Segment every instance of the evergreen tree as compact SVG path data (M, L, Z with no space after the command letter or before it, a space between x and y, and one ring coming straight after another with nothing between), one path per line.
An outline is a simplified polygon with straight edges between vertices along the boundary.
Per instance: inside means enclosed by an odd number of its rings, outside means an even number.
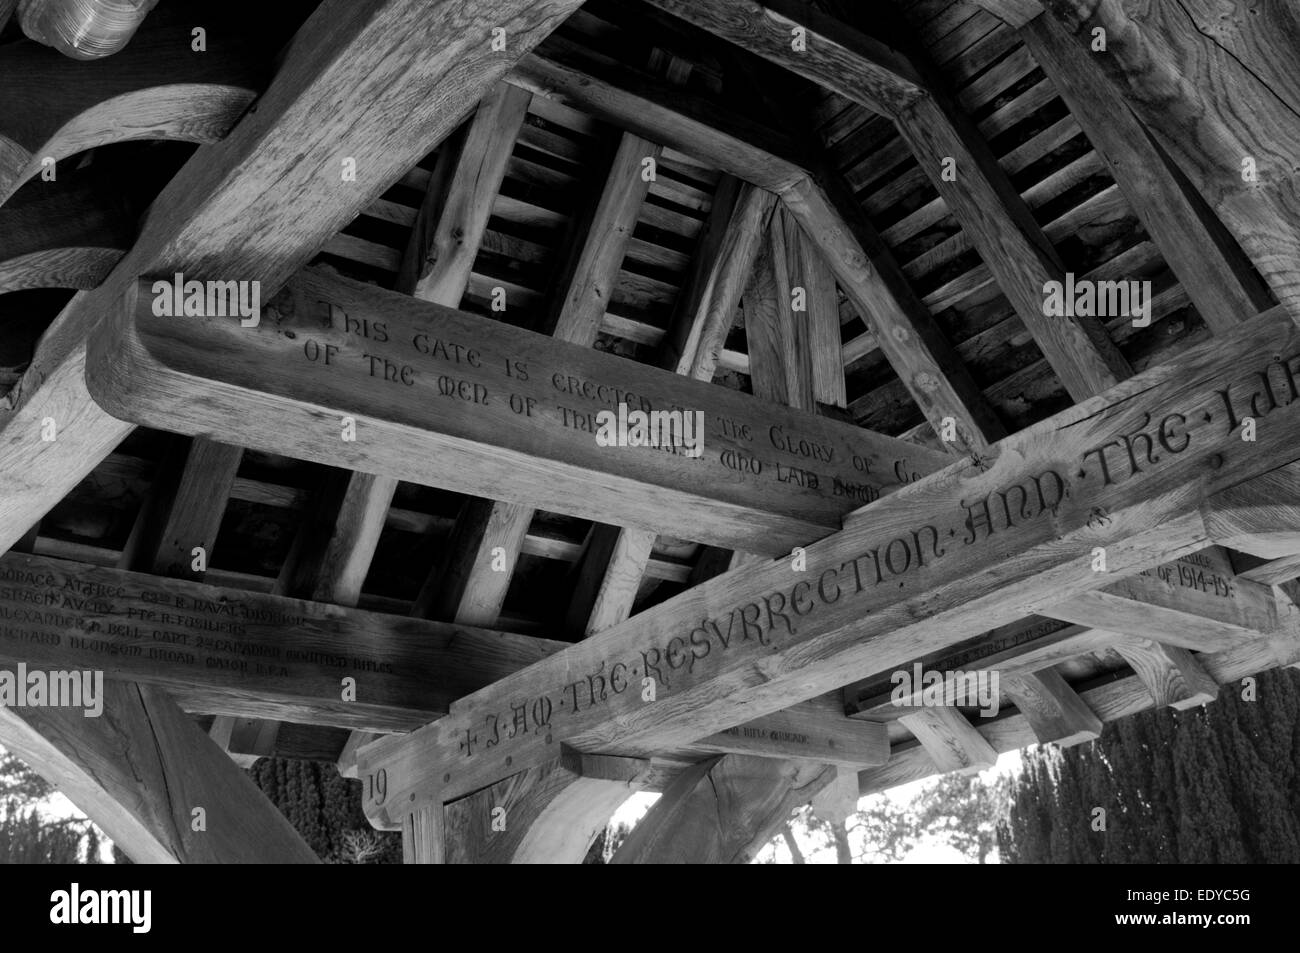
M60 864L101 863L100 848L105 838L89 819L82 817L51 819L40 810L42 803L54 793L54 789L42 778L11 754L0 749L0 863L23 864Z
M1154 710L1109 723L1097 743L1065 749L1041 748L1028 751L998 831L999 850L1005 862L1200 863L1296 863L1300 856L1300 674L1282 668L1258 675L1255 700L1243 699L1240 682L1224 685L1216 703L1189 711ZM1106 831L1091 830L1091 810L1097 806L1106 809Z
M362 784L358 781L341 777L333 765L285 759L260 759L249 769L251 777L322 860L328 863L401 863L402 856L400 835L395 832L374 831L362 811Z

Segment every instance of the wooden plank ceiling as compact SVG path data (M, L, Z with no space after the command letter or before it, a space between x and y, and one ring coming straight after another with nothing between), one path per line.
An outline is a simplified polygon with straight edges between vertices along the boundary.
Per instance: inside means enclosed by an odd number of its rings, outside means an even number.
M708 21L726 2L589 0L499 82L492 80L466 122L332 234L294 256L363 282L808 410L944 452L975 451L1047 418L1137 372L1166 362L1277 302L1231 236L1064 32L1041 16L1020 32L985 7L1037 8L950 0L901 3L877 20L829 0L810 17L800 4L769 3L815 32L835 17L898 40L906 61L884 47L846 48L875 64L855 85ZM97 462L30 502L0 510L5 542L36 556L198 579L229 588L545 637L547 649L605 630L746 559L693 540L605 524L161 431L123 428L102 446L86 441ZM200 81L219 85L196 123L154 121L150 141L116 141L110 132L69 138L55 184L29 177L0 208L0 395L0 427L9 428L35 397L25 389L56 339L42 336L78 292L96 288L137 241L141 216L198 143L220 138L271 73L274 53L312 5L298 4L256 46L211 52ZM1056 667L1028 669L1006 695L1026 716L980 736L950 712L887 721L895 758L863 775L863 791L974 762L1055 731L1058 740L1092 732L1069 685L1106 695L1103 718L1213 693L1190 650L1031 617L1011 625L1046 627L1010 641ZM1118 315L1098 326L1056 324L1036 311L1044 282L1069 273L1093 279L1149 280L1154 290L1149 327ZM259 731L245 753L338 758L347 722ZM32 131L14 100L0 107L0 146L16 141L26 152L0 150L0 184L19 178L60 131ZM0 34L0 84L21 54L76 87L82 68L20 38L12 24ZM787 297L795 277L810 294L808 331L783 327L772 306ZM145 56L168 7L208 13L208 0L168 0L120 57ZM857 286L837 256L846 237L874 265L875 284ZM1145 690L1177 668L1196 691ZM878 691L856 685L848 707L869 716ZM965 177L956 189L941 175L941 159L955 155ZM962 436L946 445L935 433L946 416L956 417ZM1033 713L1040 704L1070 723L1044 729ZM1246 670L1236 659L1212 663L1215 677ZM772 362L803 349L806 372ZM219 719L216 729L235 751L239 735ZM945 92L917 100L915 82Z

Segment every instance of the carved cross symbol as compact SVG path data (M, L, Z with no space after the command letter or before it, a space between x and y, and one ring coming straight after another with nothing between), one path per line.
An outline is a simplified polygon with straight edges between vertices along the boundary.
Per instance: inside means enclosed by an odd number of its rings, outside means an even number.
M472 756L473 748L478 742L477 734L471 734L469 729L465 729L465 738L458 746L459 750L467 756Z

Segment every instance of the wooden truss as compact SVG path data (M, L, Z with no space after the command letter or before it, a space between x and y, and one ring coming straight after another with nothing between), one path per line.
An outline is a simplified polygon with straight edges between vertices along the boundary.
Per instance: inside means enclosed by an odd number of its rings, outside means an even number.
M857 796L941 772L978 769L1019 746L1095 739L1106 722L1155 706L1204 705L1229 681L1300 660L1300 614L1285 586L1300 573L1300 329L1296 177L1300 77L1283 39L1298 34L1290 13L1202 28L1208 4L921 0L900 17L836 0L645 0L616 9L579 0L332 0L251 38L248 19L180 0L161 6L120 54L80 63L25 40L0 43L0 293L71 290L0 407L0 665L105 671L107 716L0 707L0 740L52 780L138 861L315 861L315 857L235 763L269 755L329 760L360 781L372 824L401 831L408 862L577 861L633 790L663 792L614 862L748 861L802 803L841 820ZM45 526L90 475L138 481L140 461L122 448L138 425L176 435L123 542L91 546ZM231 501L293 512L294 539L273 573L211 565ZM74 157L158 138L199 144L160 191L142 201ZM1044 295L1076 274L1093 283L1159 275L1144 315L1159 335L1125 315L1051 314ZM598 415L617 406L699 420L703 449L603 446ZM437 536L420 584L400 599L373 589L386 533ZM174 277L258 283L260 321L186 310ZM999 674L998 716L985 718L952 688L894 690L896 672ZM563 602L527 619L509 611L527 561L570 565ZM317 463L313 486L280 486L247 464L276 456ZM451 511L411 508L410 486L444 490ZM579 543L545 533L549 518L591 521ZM190 48L194 17L209 25L203 55ZM1131 221L1125 240L1085 233ZM1035 168L1078 152L1044 179Z

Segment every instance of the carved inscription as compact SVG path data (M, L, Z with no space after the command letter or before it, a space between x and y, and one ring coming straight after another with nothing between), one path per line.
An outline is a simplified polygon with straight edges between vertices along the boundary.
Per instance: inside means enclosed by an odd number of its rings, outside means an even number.
M329 285L316 277L295 280L268 306L263 328L293 340L298 360L323 374L347 374L381 388L420 388L435 400L452 403L463 413L522 419L584 453L596 449L597 413L624 405L630 411L704 412L703 456L693 457L677 446L621 447L608 452L636 454L640 466L651 456L672 459L671 466L686 468L693 485L728 487L735 493L762 486L788 497L817 498L823 512L845 512L879 499L886 492L934 469L938 459L882 456L847 428L813 426L806 431L793 423L735 417L703 406L688 407L671 397L682 382L670 374L662 381L628 365L638 384L594 376L586 370L551 366L545 354L526 348L513 353L497 337L485 336L482 343L462 338L450 326L444 334L397 317L377 318L353 313L367 304L329 297Z
M1053 519L1067 502L1074 513L1089 513L1089 522L1107 520L1102 493L1139 475L1232 438L1243 416L1251 413L1259 419L1300 399L1294 377L1300 369L1300 354L1274 359L1214 394L1214 400L1182 411L1117 415L1106 440L1084 447L1074 458L1027 468L1019 477L986 492L957 498L945 507L936 501L932 516L908 528L895 528L851 558L816 568L815 547L809 549L809 571L766 593L700 619L621 658L606 658L589 674L569 670L570 683L513 702L507 711L479 713L460 738L459 753L468 759L502 742L533 734L547 739L559 723L630 693L641 693L644 680L653 679L658 697L701 680L697 669L707 670L740 646L770 648L798 635L805 620L824 609L882 589L898 591L912 584L919 573L972 547L985 551L974 558L996 558L998 539L1016 528ZM1233 584L1192 556L1158 568L1156 575L1167 583L1230 597ZM965 663L1056 632L1065 624L1045 619L993 645L976 645L944 662ZM794 455L805 461L818 460L818 448L795 445ZM774 445L784 439L771 432L766 435ZM788 442L777 448L791 454Z
M1218 571L1213 562L1201 554L1192 554L1175 561L1140 573L1145 577L1158 579L1171 590L1189 589L1227 600L1233 599L1235 589L1232 579Z
M336 672L341 675L394 674L392 663L348 653L293 645L283 633L322 622L260 601L251 594L246 601L198 598L134 582L108 584L71 573L55 561L12 555L0 558L0 655L27 660L43 649L58 649L57 658L67 665L116 668L164 662L169 668L225 672L248 677L286 679Z

